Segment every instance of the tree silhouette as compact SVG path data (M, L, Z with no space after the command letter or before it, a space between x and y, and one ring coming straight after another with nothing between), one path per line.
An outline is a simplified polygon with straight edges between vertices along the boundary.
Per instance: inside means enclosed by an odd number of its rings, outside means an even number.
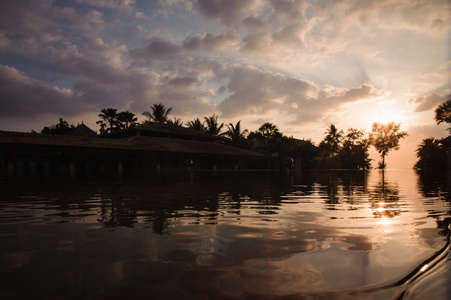
M154 104L150 107L152 112L146 111L141 114L145 116L148 118L148 121L152 121L160 123L166 123L168 119L168 116L172 110L172 108L166 108L163 104L159 103L158 104Z
M298 152L297 156L302 159L301 166L304 169L313 167L313 162L314 158L318 155L318 148L311 139L307 139L309 140L300 140L298 146Z
M391 122L387 124L383 124L375 122L372 127L372 132L370 135L370 139L371 143L376 149L379 153L381 157L381 161L378 168L383 169L386 167L385 160L386 155L392 150L399 150L400 146L399 143L401 139L407 137L407 132L400 130L401 123L397 124L395 122Z
M190 121L187 124L187 126L188 128L200 131L205 131L206 129L205 125L204 127L204 122L203 122L198 118L194 119L196 120Z
M246 129L242 131L241 128L240 121L238 121L235 126L231 123L225 126L229 129L223 134L229 139L229 140L231 144L237 146L241 146L246 138L246 134L248 133L248 130Z
M100 131L101 134L106 133L110 133L116 130L117 129L119 129L120 123L118 119L117 109L110 108L106 108L101 110L101 114L97 115L102 119L98 121L95 123L101 126Z
M435 110L435 120L437 124L446 123L451 123L451 99L450 99L445 102L439 105Z
M341 147L341 143L343 138L343 130L338 130L335 126L334 124L331 124L329 128L327 129L325 133L326 135L323 140L320 144L320 149L324 152L327 157L331 157L336 155Z
M137 118L136 116L135 118L135 114L128 111L122 111L124 112L120 112L117 116L117 119L120 124L120 127L124 129L126 128L133 127L137 125L138 125Z
M441 140L433 138L425 138L416 150L416 155L419 160L416 163L414 167L416 169L446 169L447 165L446 160L447 162L447 156L445 147L441 144Z
M282 135L276 125L272 123L267 122L265 123L264 123L259 127L258 132L261 133L261 134L266 142L268 142L272 140L281 138L283 136Z
M170 124L175 125L181 127L183 126L183 123L180 118L178 118L174 117L173 120L167 120L167 123Z
M66 134L76 127L73 126L75 125L69 125L67 121L66 122L63 118L59 118L59 123L57 124L44 127L41 131L41 133L46 134L51 134L62 135Z
M215 114L213 114L213 115L209 117L205 117L204 119L206 123L206 132L207 132L214 135L219 135L220 132L223 127L224 124L222 122L219 126L218 123L218 116Z
M368 151L371 144L369 138L364 130L358 130L353 128L349 128L346 134L343 138L341 147L338 151L338 156L337 156L342 168L351 169L369 169L371 166L371 159L369 159L369 153Z

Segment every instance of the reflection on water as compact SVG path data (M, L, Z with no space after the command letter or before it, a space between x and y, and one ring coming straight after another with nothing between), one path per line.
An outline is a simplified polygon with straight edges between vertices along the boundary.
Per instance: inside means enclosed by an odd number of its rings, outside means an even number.
M451 291L447 284L451 279L446 245L451 221L451 208L446 174L417 174L410 170L390 170L386 171L320 171L289 174L274 172L185 172L155 173L125 178L104 180L97 178L47 180L43 178L4 178L1 183L0 210L0 298L103 298L107 299L138 298L226 298L281 297L286 296L323 298L390 298L411 287L413 291L425 291L421 278L430 286L433 281L435 288L427 292L439 299ZM410 283L415 276L409 275L439 250L445 253L439 264L424 276Z

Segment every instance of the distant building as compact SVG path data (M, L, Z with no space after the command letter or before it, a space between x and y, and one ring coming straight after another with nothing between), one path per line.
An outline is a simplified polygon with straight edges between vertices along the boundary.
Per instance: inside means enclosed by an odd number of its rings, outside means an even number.
M54 135L0 131L0 164L2 175L10 175L25 172L41 172L41 171L74 173L79 172L138 171L153 170L179 170L183 169L198 170L225 170L252 169L260 165L265 158L262 154L226 145L221 137L202 132L169 124L153 123L149 122L105 135L98 135L84 124L79 125L67 135Z

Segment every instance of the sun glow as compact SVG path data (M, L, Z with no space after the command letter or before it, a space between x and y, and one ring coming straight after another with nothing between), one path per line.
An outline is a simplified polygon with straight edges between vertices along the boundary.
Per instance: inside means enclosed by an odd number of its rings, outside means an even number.
M386 110L379 112L373 115L372 116L372 122L376 122L385 124L391 122L398 122L399 117L399 112L394 111L396 110L387 109Z
M362 123L366 124L365 128L366 126L370 131L374 122L385 124L392 122L399 123L406 125L406 121L408 124L408 118L405 113L407 108L403 108L402 103L395 99L375 99L368 102L360 110L362 113L361 117L362 119Z

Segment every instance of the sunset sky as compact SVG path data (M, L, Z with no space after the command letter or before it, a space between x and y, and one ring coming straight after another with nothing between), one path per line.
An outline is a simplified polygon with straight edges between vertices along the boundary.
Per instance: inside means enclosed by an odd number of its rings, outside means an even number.
M133 112L144 122L142 112L150 110L150 104L161 103L173 108L172 115L186 122L216 113L220 122L234 123L242 119L242 125L253 132L264 122L274 122L285 135L313 140L318 145L327 127L333 123L340 129L354 128L370 130L373 122L397 121L410 136L401 142L401 150L387 155L388 168L411 168L415 162L415 150L425 137L441 138L447 135L447 125L436 125L433 112L436 106L446 100L451 92L451 54L450 50L451 6L450 0L312 1L278 0L168 0L164 1L116 0L18 0L0 2L0 130L22 131L39 130L57 122L60 116L73 125L83 122L97 132L100 109L110 107Z

